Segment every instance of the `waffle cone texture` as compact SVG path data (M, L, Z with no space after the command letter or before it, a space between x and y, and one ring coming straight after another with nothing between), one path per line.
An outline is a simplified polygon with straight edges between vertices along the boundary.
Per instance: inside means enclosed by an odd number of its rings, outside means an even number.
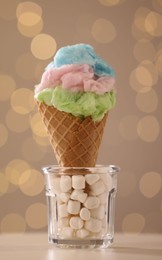
M37 105L48 134L57 160L60 166L69 167L94 167L97 159L98 153L102 138L105 125L107 118L108 112L100 122L94 122L91 117L87 117L83 120L68 113L63 112L56 109L55 107L46 105L46 104L38 101Z

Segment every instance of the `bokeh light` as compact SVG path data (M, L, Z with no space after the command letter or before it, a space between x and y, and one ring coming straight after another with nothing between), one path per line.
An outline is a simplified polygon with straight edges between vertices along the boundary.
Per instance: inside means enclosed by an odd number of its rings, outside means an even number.
M41 203L35 203L31 205L27 208L25 215L26 222L28 225L29 226L34 229L40 229L46 226L47 224L47 206L45 204Z
M25 36L28 37L33 37L40 33L43 28L42 11L42 10L41 6L33 2L26 1L21 3L17 6L16 15L18 20L17 25L17 27L20 33Z
M15 65L16 67L16 71L18 75L22 78L26 80L31 80L35 78L35 74L34 74L37 63L37 61L33 56L31 53L22 53L24 54L20 55L16 61Z
M42 15L42 8L40 6L33 2L23 2L18 5L16 11L16 15L20 24L27 26L32 26L38 23L39 23L40 20Z
M42 121L41 117L39 113L36 113L31 117L30 122L31 128L34 134L40 137L46 137L48 136Z
M2 219L1 224L1 232L10 233L24 233L26 229L26 224L24 218L19 214L13 213L9 213L11 214L8 214Z
M115 6L124 2L126 0L98 0L102 5L107 6Z
M150 13L149 11L149 15L148 13L145 20L145 27L147 32L152 35L158 37L158 36L162 36L162 15L159 14L159 13L151 11Z
M45 155L47 150L45 146L39 146L33 139L33 138L28 137L30 138L25 139L23 143L22 144L22 154L25 159L32 162L36 162L41 160Z
M142 7L139 7L135 13L134 20L134 24L138 29L139 30L145 32L146 32L145 21L145 20L147 16L150 12L150 9L149 9L145 7L141 6Z
M39 21L37 24L36 24L32 26L26 26L22 24L18 21L17 26L18 30L23 36L28 37L33 37L40 33L42 31L43 27L43 21L41 17Z
M136 9L138 10L135 12L134 19L134 23L132 25L132 33L135 39L138 40L145 39L143 38L151 39L154 37L146 31L145 24L145 20L147 16L150 12L150 9L147 8L143 6L140 7Z
M156 172L148 172L144 174L140 180L139 187L141 192L145 197L150 198L154 197L160 190L162 186L162 179L160 174Z
M30 169L30 165L25 161L21 159L17 158L19 159L15 159L9 162L6 167L5 172L6 178L7 176L8 181L14 185L19 185L19 181L20 177L23 173L24 172Z
M136 115L128 115L124 117L123 117L120 122L119 125L119 132L122 137L127 140L134 140L138 138L137 130L137 126L139 119Z
M139 67L137 68L136 72L136 76L138 80L143 86L150 87L156 83L157 83L158 77L157 71L153 63L148 61L143 61Z
M154 142L158 137L159 136L160 128L158 120L153 116L149 115L140 119L137 126L137 131L139 136L143 141L148 142Z
M25 171L21 174L21 175L19 179L19 185L21 192L28 196L35 196L41 193L44 188L44 179L43 174L42 174L38 171L34 169L29 169Z
M54 54L56 50L56 46L57 47L55 39L51 36L47 34L40 34L36 36L35 36L32 41L31 44L31 51L33 55L37 58L41 60L45 60L51 58Z
M9 99L13 91L15 90L16 86L15 80L9 75L5 74L0 74L0 86L2 86L3 90L2 92L1 90L0 97L0 101L5 101Z
M30 113L33 109L35 105L35 103L33 95L33 91L29 90L31 89L23 88L19 88L14 91L11 97L11 105L13 109L16 113L24 115Z
M162 76L162 48L161 50L157 52L155 64L156 68L157 69L160 76Z
M136 68L131 72L129 81L132 88L133 89L138 92L139 91L146 89L148 90L148 87L152 87L157 83L158 79L158 72L154 64L151 62L147 60L141 62L137 68Z
M152 0L152 5L156 11L161 12L162 14L162 1L160 0Z
M44 146L51 146L49 139L46 135L46 137L41 137L37 135L36 136L33 132L33 138L35 142L39 145Z
M116 36L116 30L114 25L108 20L101 18L95 21L92 27L92 32L91 30L92 35L97 42L105 44L110 42L114 40Z
M0 147L4 146L6 143L8 139L8 131L4 124L0 123Z
M33 2L29 1L26 1L19 3L16 10L16 15L19 20L23 14L34 14L40 17L42 16L42 10L41 6ZM29 22L31 23L30 19L31 20L32 20L30 16L27 19L28 24Z
M10 111L9 109L6 115L6 118L5 119L7 127L13 132L20 133L24 132L28 129L30 125L28 117L26 115L22 115L17 113L10 109Z
M158 104L158 97L154 89L150 88L149 89L149 90L145 92L141 92L143 91L137 93L136 98L136 104L139 110L141 110L141 111L146 113L150 113L154 112L157 108Z
M0 196L4 195L8 190L9 183L8 182L7 178L4 173L0 172Z
M147 39L142 39L138 41L137 42L134 47L133 53L135 58L136 58L137 61L142 62L143 60L147 60L154 61L155 56L155 52L156 52L155 48L152 42Z
M19 23L25 26L32 26L38 23L39 23L40 19L41 19L40 15L36 14L38 13L29 12L25 12L21 14L18 19Z
M127 215L123 220L122 224L122 228L123 232L128 233L141 233L145 225L145 219L143 215L136 213L131 213Z

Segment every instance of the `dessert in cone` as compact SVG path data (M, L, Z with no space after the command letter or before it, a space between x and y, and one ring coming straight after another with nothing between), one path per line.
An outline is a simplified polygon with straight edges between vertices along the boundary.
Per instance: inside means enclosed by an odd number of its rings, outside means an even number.
M114 71L106 62L96 55L92 47L85 44L79 44L61 48L56 54L53 62L48 65L42 77L40 84L35 87L35 98L37 101L38 108L47 131L57 160L60 166L69 167L94 167L96 163L99 149L101 142L106 122L110 109L114 107L115 103L114 76Z
M83 120L70 114L57 110L55 107L46 105L45 103L39 102L38 104L38 108L46 128L50 139L51 144L54 150L59 165L69 167L91 167L95 166L100 145L108 113L105 114L101 121L95 122L90 118L92 117L87 117Z

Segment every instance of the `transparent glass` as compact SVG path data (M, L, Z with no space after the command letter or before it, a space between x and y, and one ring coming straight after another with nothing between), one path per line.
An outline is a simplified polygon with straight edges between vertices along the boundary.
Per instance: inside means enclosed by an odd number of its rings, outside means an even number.
M71 247L76 248L106 248L113 242L114 234L115 199L117 188L117 174L120 170L118 166L110 165L106 166L98 165L95 167L84 168L80 167L61 167L53 165L43 168L45 178L47 202L48 204L48 236L49 242L54 244L57 246L65 248Z

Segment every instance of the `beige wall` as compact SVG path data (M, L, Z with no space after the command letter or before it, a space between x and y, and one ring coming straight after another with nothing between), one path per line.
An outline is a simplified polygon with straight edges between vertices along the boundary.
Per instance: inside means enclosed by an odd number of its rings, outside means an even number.
M43 69L51 60L56 50L65 45L83 42L93 45L97 53L104 58L116 69L117 107L110 113L99 155L98 162L104 164L118 164L121 168L118 184L119 188L116 204L116 231L131 232L162 232L162 193L161 158L160 154L161 146L160 127L162 123L160 115L160 99L162 79L162 5L160 0L74 0L37 0L26 3L18 0L0 0L0 7L0 139L0 232L7 232L42 231L47 229L46 210L46 202L44 194L43 178L40 168L45 165L57 163L56 162L33 101L33 86L39 82Z

